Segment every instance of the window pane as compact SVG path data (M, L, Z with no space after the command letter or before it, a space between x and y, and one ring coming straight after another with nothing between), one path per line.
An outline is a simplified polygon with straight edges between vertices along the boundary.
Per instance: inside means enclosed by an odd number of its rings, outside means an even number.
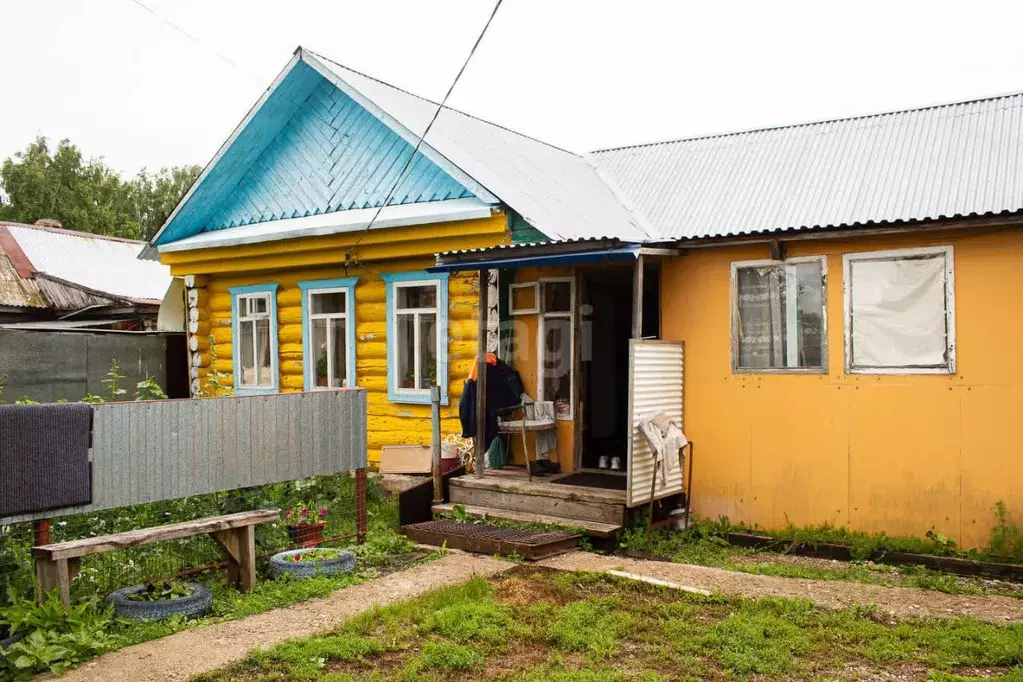
M239 385L256 385L253 340L253 330L254 322L240 322L238 326L239 340L239 345L241 356Z
M750 369L822 367L823 358L823 280L820 262L737 268L738 339L738 368Z
M397 315L396 361L397 378L399 387L408 389L415 388L415 373L414 354L415 350L414 329L414 315Z
M346 320L334 318L329 320L332 333L331 361L333 366L333 372L330 378L330 386L334 388L338 388L342 387L347 373L346 354L346 335L345 330Z
M256 354L257 368L256 379L258 385L269 385L273 383L271 373L270 332L270 324L268 319L255 320L256 330Z
M312 314L338 313L345 313L345 292L331 292L329 293L312 293Z
M429 389L436 378L437 370L437 349L436 314L423 314L419 316L420 334L419 344L421 361L421 375L419 380L418 389Z
M437 298L437 290L435 285L427 285L423 286L396 287L397 305L398 309L421 308L431 308L436 306Z
M313 319L311 322L312 331L313 355L315 359L315 372L314 377L316 386L325 387L329 385L328 374L328 357L327 320L323 319Z
M937 257L871 261L867 260L850 261L852 365L860 367L940 367L948 364L945 286L945 259L943 255Z
M536 286L530 286L511 288L511 312L527 310L536 310L537 306L536 297L537 295Z
M268 302L266 298L262 296L251 297L247 298L248 304L249 315L260 314L265 314L268 310Z
M543 400L562 404L556 406L558 415L570 413L572 356L571 341L571 323L569 319L544 319L544 377Z
M571 282L548 282L540 284L543 290L544 312L570 312L571 308Z

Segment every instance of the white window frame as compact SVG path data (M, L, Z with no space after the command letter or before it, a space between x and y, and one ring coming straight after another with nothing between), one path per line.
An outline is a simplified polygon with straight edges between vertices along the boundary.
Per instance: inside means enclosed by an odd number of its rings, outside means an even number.
M892 375L921 374L940 374L951 375L956 373L955 306L955 287L953 246L941 246L862 252L843 254L843 285L845 336L845 373L850 374L869 374ZM925 366L883 367L853 366L852 336L853 332L851 264L857 261L898 260L932 257L943 254L945 261L945 309L946 331L946 361L943 365Z
M545 385L545 345L546 319L568 319L570 331L569 341L570 349L570 379L569 414L565 416L556 416L560 420L570 421L574 419L575 399L575 332L576 286L574 277L552 277L550 278L541 278L538 283L537 298L538 317L537 322L537 356L538 372L537 401L543 401L547 399L544 395ZM570 283L570 309L566 312L546 312L544 308L543 285L549 283L565 283Z
M234 288L228 291L232 294L233 330L233 352L235 353L234 386L236 394L271 393L278 391L278 354L276 300L277 284ZM271 363L270 375L265 382L261 381L258 369L256 334L256 324L252 324L251 341L253 345L254 373L257 379L257 384L245 384L241 349L243 324L247 322L256 322L264 319L268 321L269 339L269 351ZM259 299L266 301L266 313L250 313L250 301Z
M345 279L304 281L298 283L302 291L303 329L303 346L304 380L305 390L330 390L329 377L335 371L333 354L328 351L328 387L317 386L316 367L316 351L314 347L314 320L344 319L346 322L344 339L346 364L344 368L344 376L341 388L352 388L356 386L355 371L355 317L353 313L355 286L359 278L354 277ZM345 297L344 310L340 313L313 313L313 295L342 293ZM328 345L332 341L336 342L333 328L329 323L327 327Z
M508 307L509 315L513 316L533 314L539 313L540 303L539 299L540 289L538 282L529 282L527 283L511 283L509 289L509 303ZM514 304L515 302L515 291L530 288L533 290L534 304L532 308L528 309L516 309Z
M828 374L828 264L826 255L814 255L789 258L782 260L767 259L730 262L731 365L733 374ZM739 366L739 331L738 280L737 273L739 269L760 267L797 265L803 263L819 263L821 268L822 286L821 296L822 300L822 354L820 367L795 367L755 368ZM794 339L795 327L794 323L797 310L795 306L789 306L786 317L786 332L789 352L798 353L798 345ZM786 286L790 282L790 278L786 277Z
M393 305L390 311L394 333L395 352L398 352L397 340L399 315L413 317L414 385L419 387L422 376L422 365L420 328L420 316L430 314L435 315L435 327L437 338L435 342L437 357L437 371L439 376L442 366L440 354L445 350L442 342L441 305L442 300L441 291L442 280L424 279L422 280L396 281L390 284L393 288ZM401 288L434 287L436 305L431 308L398 308L398 294ZM400 379L398 372L397 356L395 356L395 366L392 373L393 381L392 392L399 396L425 396L429 399L430 389L414 388L410 389L400 387ZM438 376L438 382L443 380Z

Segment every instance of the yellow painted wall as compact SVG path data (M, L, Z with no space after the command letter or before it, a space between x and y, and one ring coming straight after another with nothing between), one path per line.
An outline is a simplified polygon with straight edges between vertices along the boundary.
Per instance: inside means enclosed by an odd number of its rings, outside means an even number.
M488 219L374 231L364 236L350 257L350 267L344 268L346 254L359 235L340 235L162 255L176 274L204 274L198 279L200 327L197 339L201 364L200 379L205 390L208 386L210 353L208 338L212 336L216 352L218 371L226 373L230 384L233 367L230 287L276 282L280 387L285 393L304 389L301 296L298 281L358 277L355 294L356 344L356 384L368 389L368 445L370 462L378 462L382 445L427 444L431 441L430 406L390 403L387 397L386 286L380 274L421 270L434 264L433 252L485 246L506 242L506 216L497 214ZM442 408L442 434L461 433L457 405L477 348L478 275L474 273L453 274L448 282L449 342L449 405Z
M685 431L695 444L694 511L704 518L726 515L731 519L771 528L827 522L865 531L920 535L933 528L967 547L985 544L993 521L992 504L1003 499L1017 520L1023 520L1023 444L1017 427L1023 402L1023 364L1017 361L1023 335L1023 299L1020 292L1023 230L980 230L789 243L788 256L827 255L828 375L731 374L730 349L730 262L770 258L767 245L695 249L663 263L663 338L685 341ZM949 244L954 246L957 364L956 375L845 375L842 253Z

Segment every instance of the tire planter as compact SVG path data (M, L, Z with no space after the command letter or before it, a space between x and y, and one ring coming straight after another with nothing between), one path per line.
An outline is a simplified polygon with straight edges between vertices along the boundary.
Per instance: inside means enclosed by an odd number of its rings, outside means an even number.
M134 601L127 598L145 589L143 584L121 589L109 594L105 601L107 605L113 605L116 617L139 621L164 619L180 614L188 618L198 617L208 614L212 608L212 595L206 587L195 583L186 583L194 590L191 595L170 600L148 601Z
M17 642L24 638L26 633L23 631L10 636L5 636L0 639L0 660L3 660L4 656L4 651Z
M345 572L351 572L355 567L356 559L354 554L348 550L339 550L337 556L329 559L297 562L288 559L309 550L301 549L287 551L276 554L270 560L270 571L276 577L288 576L299 579L309 578L322 575L327 576Z

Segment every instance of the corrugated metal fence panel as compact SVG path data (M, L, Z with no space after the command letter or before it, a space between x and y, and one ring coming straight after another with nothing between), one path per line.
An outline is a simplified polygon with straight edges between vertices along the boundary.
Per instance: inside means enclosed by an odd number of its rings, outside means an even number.
M628 487L627 506L633 507L650 502L655 465L654 454L639 428L639 422L662 411L679 424L683 426L684 347L680 342L632 340L630 344L630 389L629 400ZM681 492L683 484L682 471L676 468L671 470L665 486L656 491L657 499Z
M0 524L109 509L354 470L367 465L366 417L367 403L364 389L206 399L104 404L95 406L92 450L93 500L90 505L3 519Z

